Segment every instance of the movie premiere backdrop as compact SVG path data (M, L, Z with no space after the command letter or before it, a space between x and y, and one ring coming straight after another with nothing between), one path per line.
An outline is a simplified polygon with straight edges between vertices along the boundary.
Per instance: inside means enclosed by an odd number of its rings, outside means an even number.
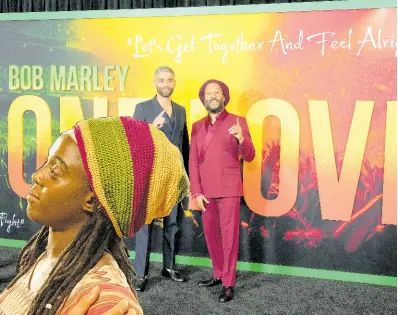
M251 270L282 270L286 273L297 274L302 270L310 277L315 270L340 271L386 277L380 283L396 285L397 165L397 53L396 2L385 1L385 8L343 9L344 3L334 4L335 10L307 10L311 4L296 5L292 12L289 6L250 6L251 13L237 12L233 14L218 14L222 9L188 11L180 9L136 13L132 11L54 14L5 15L0 22L0 244L7 245L14 240L27 241L40 227L26 217L26 196L33 171L43 164L49 148L58 135L82 119L133 114L136 103L153 97L156 91L152 85L154 69L165 64L175 70L177 83L172 99L187 109L189 133L193 123L207 114L198 98L199 87L209 78L218 78L230 86L231 100L227 107L229 112L246 117L257 153L254 161L243 165L244 196L241 205L239 261ZM200 212L190 209L182 211L178 248L181 261L199 263L201 257L208 257ZM162 220L156 220L153 252L161 252ZM127 241L129 248L134 251L134 239ZM283 8L287 12L265 12L270 8L276 11ZM202 260L202 264L210 266L209 260Z

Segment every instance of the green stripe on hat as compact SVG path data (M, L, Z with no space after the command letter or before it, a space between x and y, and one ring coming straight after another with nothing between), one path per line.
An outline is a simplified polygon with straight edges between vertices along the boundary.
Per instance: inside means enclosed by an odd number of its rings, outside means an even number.
M109 208L107 211L112 211L113 216L117 219L118 223L123 235L128 235L132 218L133 192L134 183L133 164L131 157L130 149L123 125L118 117L113 119L102 119L95 121L88 121L92 142L94 146L95 156L98 162L99 168L99 176Z

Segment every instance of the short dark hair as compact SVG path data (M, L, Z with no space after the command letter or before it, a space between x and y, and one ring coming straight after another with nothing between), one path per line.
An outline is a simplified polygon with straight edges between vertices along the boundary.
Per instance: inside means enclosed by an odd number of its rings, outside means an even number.
M169 72L173 74L174 76L175 74L174 72L170 67L166 66L162 66L158 68L157 68L154 73L154 77L155 76L160 73L163 72Z

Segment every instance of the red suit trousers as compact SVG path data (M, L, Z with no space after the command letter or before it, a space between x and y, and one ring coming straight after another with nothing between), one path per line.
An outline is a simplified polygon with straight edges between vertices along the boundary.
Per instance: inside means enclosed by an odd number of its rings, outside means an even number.
M236 271L239 243L240 206L240 196L236 197L208 198L209 203L203 202L207 211L202 211L202 215L205 237L213 268L213 277L222 279L223 286L235 286L236 278Z

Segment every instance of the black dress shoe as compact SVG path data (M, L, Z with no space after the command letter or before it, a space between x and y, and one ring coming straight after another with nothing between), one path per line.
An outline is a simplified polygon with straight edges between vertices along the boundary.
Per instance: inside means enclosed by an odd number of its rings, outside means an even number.
M176 282L184 282L187 280L178 273L180 272L170 269L163 269L162 272L162 276L170 279Z
M233 299L233 297L234 287L223 287L222 291L220 295L219 300L221 302L227 302Z
M213 278L199 282L198 285L204 287L212 287L218 285L222 283L222 280L218 278L214 278L213 276Z
M144 291L148 281L147 277L137 276L135 283L135 290L140 292Z

